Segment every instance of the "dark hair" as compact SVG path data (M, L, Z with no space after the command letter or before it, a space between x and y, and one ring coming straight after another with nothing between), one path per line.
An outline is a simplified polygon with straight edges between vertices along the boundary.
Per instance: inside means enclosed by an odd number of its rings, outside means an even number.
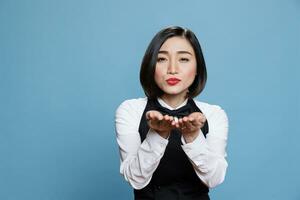
M189 41L194 50L197 64L197 74L194 81L189 88L188 97L193 98L202 92L205 86L207 78L207 72L204 58L202 52L200 44L196 36L191 30L177 26L168 27L163 29L157 33L151 41L144 55L141 66L140 73L140 82L143 88L145 93L148 98L153 98L160 97L164 93L157 85L154 79L155 68L158 54L159 50L164 42L168 39L172 37L178 36L183 37Z

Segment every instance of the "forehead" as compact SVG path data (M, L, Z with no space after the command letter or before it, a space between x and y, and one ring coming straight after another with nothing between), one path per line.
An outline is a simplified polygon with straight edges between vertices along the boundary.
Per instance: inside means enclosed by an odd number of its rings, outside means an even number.
M194 52L193 48L188 40L182 37L170 37L172 38L168 38L163 44L160 49L162 51L188 51L192 53Z

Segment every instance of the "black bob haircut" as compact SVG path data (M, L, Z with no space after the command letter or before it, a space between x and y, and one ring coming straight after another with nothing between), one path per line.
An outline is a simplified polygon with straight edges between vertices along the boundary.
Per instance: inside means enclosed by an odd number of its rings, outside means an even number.
M144 55L141 66L140 73L140 82L144 90L145 94L148 98L156 98L162 96L164 93L157 85L155 81L154 76L157 59L158 53L160 48L166 40L172 37L182 37L186 39L190 43L194 50L196 59L197 67L197 74L195 77L194 81L189 88L188 97L193 98L200 94L203 90L205 86L207 78L207 72L205 62L199 41L195 35L191 30L177 26L172 26L163 29L157 33L151 41Z

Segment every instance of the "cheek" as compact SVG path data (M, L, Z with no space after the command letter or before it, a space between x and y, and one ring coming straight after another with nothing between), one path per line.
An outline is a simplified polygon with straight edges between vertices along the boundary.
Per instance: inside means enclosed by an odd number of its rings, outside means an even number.
M163 71L160 67L156 67L155 70L154 77L155 75L155 80L161 80L163 77L164 72Z
M188 72L187 75L189 77L195 77L196 73L196 70L192 70Z
M196 76L196 67L192 68L191 68L185 71L185 81L186 79L185 83L185 86L189 87L194 81Z
M196 66L186 71L186 76L189 78L194 78L196 75Z

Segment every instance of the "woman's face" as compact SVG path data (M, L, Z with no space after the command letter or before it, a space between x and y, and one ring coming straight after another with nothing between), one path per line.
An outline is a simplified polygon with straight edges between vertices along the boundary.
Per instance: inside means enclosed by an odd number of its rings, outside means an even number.
M184 38L175 36L168 39L164 42L159 51L155 68L155 73L154 78L157 85L166 95L173 95L178 96L185 95L188 90L188 88L193 82L195 78L196 74L196 66L197 64L194 50L190 43Z

